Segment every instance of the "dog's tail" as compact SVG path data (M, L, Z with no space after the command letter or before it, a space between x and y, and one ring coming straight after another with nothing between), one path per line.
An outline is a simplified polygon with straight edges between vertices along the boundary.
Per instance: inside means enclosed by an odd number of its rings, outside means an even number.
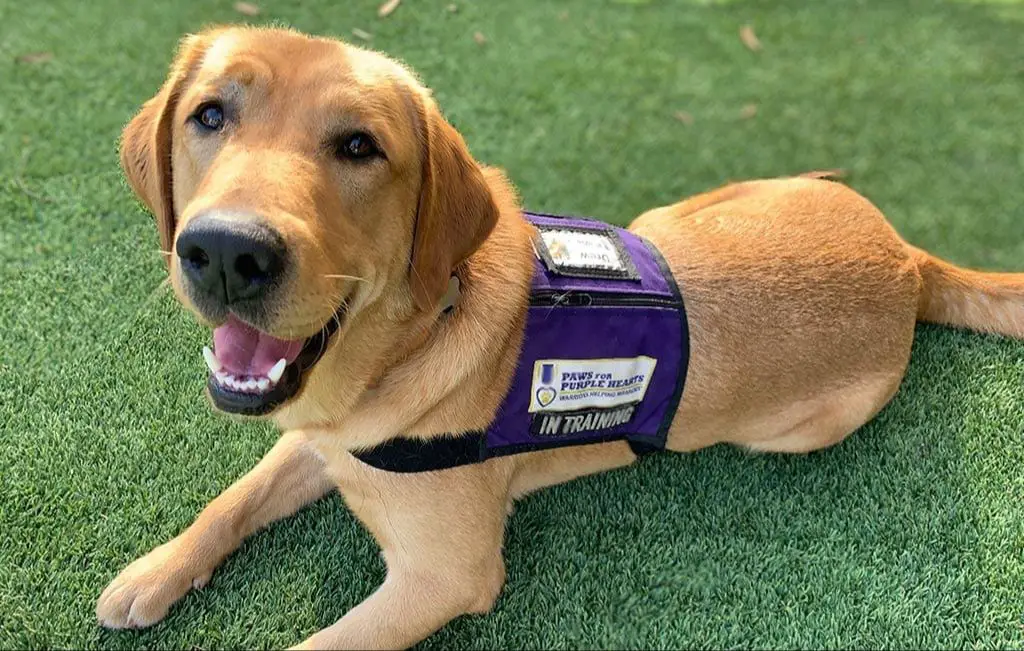
M1024 339L1024 273L999 273L983 272L961 268L940 259L916 247L909 246L922 278L923 286L918 309L918 320L967 328L978 331L1001 334Z

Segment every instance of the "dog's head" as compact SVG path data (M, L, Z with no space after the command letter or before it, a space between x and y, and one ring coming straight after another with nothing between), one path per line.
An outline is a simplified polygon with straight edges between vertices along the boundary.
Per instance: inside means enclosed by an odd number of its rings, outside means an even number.
M332 40L318 39L285 30L231 28L208 31L185 39L163 87L123 130L121 161L131 187L155 216L176 296L204 322L214 327L214 350L204 350L211 372L209 387L214 404L222 410L250 414L266 414L296 395L305 374L355 311L386 302L382 313L397 321L438 309L453 270L481 244L496 223L497 210L480 168L423 87L404 67L381 55Z

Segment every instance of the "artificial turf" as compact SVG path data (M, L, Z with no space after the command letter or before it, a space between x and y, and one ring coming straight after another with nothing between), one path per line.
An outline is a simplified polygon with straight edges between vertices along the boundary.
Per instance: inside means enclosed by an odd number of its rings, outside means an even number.
M506 167L532 209L590 215L621 223L646 209L730 180L840 167L852 185L872 198L909 240L959 263L1024 271L1024 5L1008 2L758 2L406 0L389 18L376 17L377 1L264 0L255 19L238 14L229 1L185 3L53 0L0 2L0 647L265 648L289 645L331 623L373 590L384 572L373 543L333 496L251 539L216 573L210 587L186 597L162 624L142 632L104 632L94 623L94 599L126 563L179 532L209 500L254 464L277 436L269 427L215 416L203 399L202 331L178 307L164 284L155 228L122 182L115 153L120 127L161 82L177 37L212 21L278 21L308 31L351 38L355 27L372 35L370 45L401 58L421 73L480 160ZM1024 647L1024 343L922 326L903 390L879 418L837 448L803 457L754 456L728 447L649 459L633 468L560 486L523 501L511 518L507 543L508 583L494 614L460 619L424 643L425 648L725 647ZM751 25L761 48L741 40L743 25Z

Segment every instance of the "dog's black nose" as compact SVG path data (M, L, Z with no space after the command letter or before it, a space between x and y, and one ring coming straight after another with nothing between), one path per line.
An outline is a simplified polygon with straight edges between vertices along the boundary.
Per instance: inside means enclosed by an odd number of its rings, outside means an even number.
M175 247L184 273L195 289L226 306L245 301L259 301L277 284L285 270L286 248L280 235L267 225L251 220L226 219L222 216L210 214L194 217L179 235Z

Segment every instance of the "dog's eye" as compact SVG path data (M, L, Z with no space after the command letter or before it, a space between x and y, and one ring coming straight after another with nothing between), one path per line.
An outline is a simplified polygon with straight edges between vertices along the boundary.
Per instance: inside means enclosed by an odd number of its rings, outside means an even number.
M335 142L335 154L339 159L358 160L364 159L381 153L370 135L364 133L358 132L338 138Z
M218 131L223 127L225 120L223 106L218 102L206 102L201 104L193 115L194 121L203 128L212 131Z

